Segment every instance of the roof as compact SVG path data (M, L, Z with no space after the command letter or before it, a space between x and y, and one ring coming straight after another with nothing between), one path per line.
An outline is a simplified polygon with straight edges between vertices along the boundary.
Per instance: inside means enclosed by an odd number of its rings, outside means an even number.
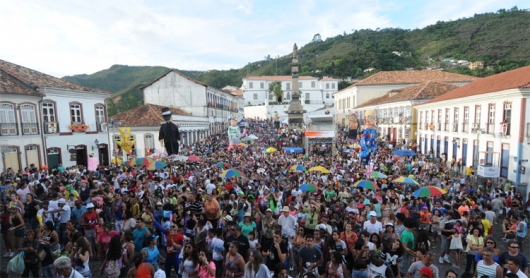
M386 94L384 96L372 99L356 107L358 108L387 103L391 103L396 102L409 100L430 99L434 98L461 87L455 85L446 83L442 83L433 81L429 81L416 85L407 87L400 89L391 90Z
M244 77L244 79L251 80L258 80L277 81L291 81L293 76L287 75L284 76L248 76ZM301 80L318 79L317 77L307 76L299 76L298 79Z
M435 81L448 83L465 82L472 82L481 78L465 75L441 71L435 70L411 70L409 71L382 71L375 74L354 84L355 86L374 85L408 84L415 84L430 81Z
M7 94L28 95L43 96L43 94L36 90L36 88L29 85L0 69L0 94Z
M151 82L139 88L142 89L143 89L151 85L157 81L164 77L168 74L172 72L176 73L176 74L181 76L195 83L208 87L209 85L200 81L194 79L190 77L183 74L177 70L175 69L170 69L165 73Z
M146 104L114 115L113 118L116 121L120 121L122 126L159 126L164 120L162 114L162 110L165 106L156 105L152 104ZM177 115L190 115L190 114L178 108L168 107L172 114Z
M530 66L520 68L501 73L481 79L464 86L460 87L445 94L437 97L426 103L428 103L449 100L484 94L518 88L530 88Z
M325 77L320 80L325 81L338 81L339 79L332 78L328 77Z
M0 70L1 70L31 87L46 87L71 90L91 92L110 94L112 93L97 89L91 88L68 82L64 80L44 73L2 60L0 58Z
M233 92L232 91L232 95L239 96L243 96L243 90L241 89L239 89L237 90Z

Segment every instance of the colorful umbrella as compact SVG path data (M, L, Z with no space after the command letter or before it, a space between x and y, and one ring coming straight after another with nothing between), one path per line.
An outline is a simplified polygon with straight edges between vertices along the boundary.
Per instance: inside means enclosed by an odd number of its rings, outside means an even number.
M250 137L245 137L243 138L239 141L243 142L255 140L256 139L254 139Z
M277 151L277 149L272 147L270 147L266 149L265 152L270 153L278 152Z
M428 197L439 196L447 193L447 190L440 187L434 186L425 186L427 187L422 187L412 193L412 196L417 197Z
M147 170L156 170L161 169L167 166L168 164L166 162L160 161L153 161L147 166Z
M137 158L136 161L136 165L147 166L153 162L154 160L150 158L146 157L142 157L144 158Z
M136 159L133 159L129 160L124 164L129 167L133 166L137 166L137 164Z
M238 146L239 147L247 147L247 144L243 143L239 143Z
M360 180L353 185L356 187L360 187L366 189L378 190L380 188L374 182L366 180Z
M302 165L294 165L290 167L290 172L301 171L307 171L307 168Z
M373 171L375 172L366 172L365 175L372 178L387 178L387 176L377 171Z
M314 184L303 184L298 188L303 192L315 192L319 190L318 186L312 185Z
M188 162L198 162L202 160L201 158L195 155L191 155L189 156L188 157Z
M393 180L393 182L398 183L408 184L419 185L419 183L413 179L412 179L408 177L401 176L398 178Z
M221 168L225 169L223 168L228 168L229 166L227 163L223 162L219 162L215 165L220 168Z
M239 171L235 169L228 169L230 170L225 170L221 175L222 178L239 177L243 177L244 175Z
M314 166L316 167L312 167L307 171L312 172L318 171L324 174L330 173L330 171L324 167L322 166Z

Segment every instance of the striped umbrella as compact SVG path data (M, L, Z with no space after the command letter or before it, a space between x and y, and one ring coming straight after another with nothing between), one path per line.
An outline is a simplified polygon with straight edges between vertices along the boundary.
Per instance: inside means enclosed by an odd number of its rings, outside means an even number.
M290 172L301 171L305 171L303 172L307 171L307 168L302 165L294 165L290 167Z
M428 197L439 196L447 193L447 190L440 187L434 186L425 186L427 187L422 187L412 193L412 196L417 197Z
M373 171L375 172L366 172L365 175L372 178L387 178L387 176L377 171Z
M160 161L153 161L146 167L148 171L149 170L156 170L161 169L167 166L168 164L166 162Z
M319 187L312 184L303 184L298 188L303 192L315 192L319 190Z
M415 185L419 185L419 183L413 179L412 179L408 177L401 176L398 178L393 180L393 182L397 183L410 184Z
M221 175L222 178L241 177L245 176L239 171L235 169L228 169L230 170L225 170Z
M378 190L380 188L374 182L366 180L360 180L353 185L356 187L358 187L366 189Z
M145 157L141 158L137 158L136 161L136 165L147 166L153 162L154 160L148 157Z

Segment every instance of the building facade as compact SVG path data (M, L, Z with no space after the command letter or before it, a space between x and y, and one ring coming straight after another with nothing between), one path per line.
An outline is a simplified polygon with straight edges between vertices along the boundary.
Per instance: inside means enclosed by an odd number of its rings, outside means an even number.
M526 169L530 155L530 116L528 102L530 95L530 67L525 67L478 80L472 83L449 92L421 105L417 105L418 127L418 148L423 154L432 152L435 157L446 157L449 162L453 159L462 161L463 166L478 166L479 176L508 179L518 184L529 183L530 173ZM491 171L490 176L480 172L482 168Z
M220 90L184 75L176 70L172 69L149 84L142 87L143 93L144 104L151 104L169 107L178 108L192 116L208 118L211 132L213 133L222 129L228 126L229 119L234 118L239 120L243 118L242 112L243 107L239 107L242 102L242 96L235 93Z
M0 169L4 171L10 168L15 172L31 166L38 167L46 165L52 168L60 164L71 166L78 164L88 166L88 155L92 153L103 164L108 164L109 153L106 134L104 130L106 118L106 108L105 101L110 93L77 85L43 73L5 61L0 60L0 77L2 81L0 87L0 150L2 154Z
M280 82L282 91L283 91L282 102L288 102L292 99L293 89L292 76L248 76L243 79L242 89L245 102L246 105L262 105L268 102L276 102L277 100L275 95L271 92L269 92L269 87L276 82ZM328 78L318 79L317 77L305 76L298 76L298 86L300 93L302 104L333 104L333 95L338 89L338 79Z

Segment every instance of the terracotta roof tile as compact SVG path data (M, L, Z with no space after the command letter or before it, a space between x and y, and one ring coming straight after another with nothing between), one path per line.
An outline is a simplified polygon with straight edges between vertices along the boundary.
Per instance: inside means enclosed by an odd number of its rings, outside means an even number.
M387 103L390 103L403 101L410 100L431 99L456 89L460 87L452 84L429 81L416 85L407 87L400 89L391 90L385 95L381 97L372 99L356 107L357 108Z
M126 126L130 127L137 126L159 126L164 120L162 114L162 110L165 106L156 105L152 104L146 104L114 115L113 118L116 121L120 121L122 126ZM175 115L191 115L183 110L177 108L169 107L169 110Z
M43 94L36 90L36 88L29 85L0 69L0 94L8 94L27 95L31 95L42 96Z
M56 77L15 64L5 61L0 59L0 69L6 73L27 84L31 87L35 86L38 87L48 87L60 89L74 90L81 91L94 92L108 94L112 94L112 93L92 88L85 87L80 85L69 82Z
M410 71L382 71L375 74L354 84L355 86L374 85L406 84L415 84L430 81L434 81L450 83L457 82L472 82L481 78L465 75L441 71L435 70L412 70Z
M261 80L280 81L291 81L293 76L287 75L284 76L248 76L244 77L244 79L251 80ZM299 76L298 80L305 80L314 79L318 79L317 77L307 76Z
M142 89L143 89L151 85L165 76L170 73L173 72L195 83L208 87L209 85L200 81L194 79L190 77L183 74L177 70L175 69L170 69L165 73L151 82L139 88Z
M530 88L530 66L520 68L501 73L481 79L437 97L426 103L429 103L447 100L455 99L477 95L484 94L517 88Z
M241 89L239 89L231 93L234 95L237 96L243 96L243 90Z

